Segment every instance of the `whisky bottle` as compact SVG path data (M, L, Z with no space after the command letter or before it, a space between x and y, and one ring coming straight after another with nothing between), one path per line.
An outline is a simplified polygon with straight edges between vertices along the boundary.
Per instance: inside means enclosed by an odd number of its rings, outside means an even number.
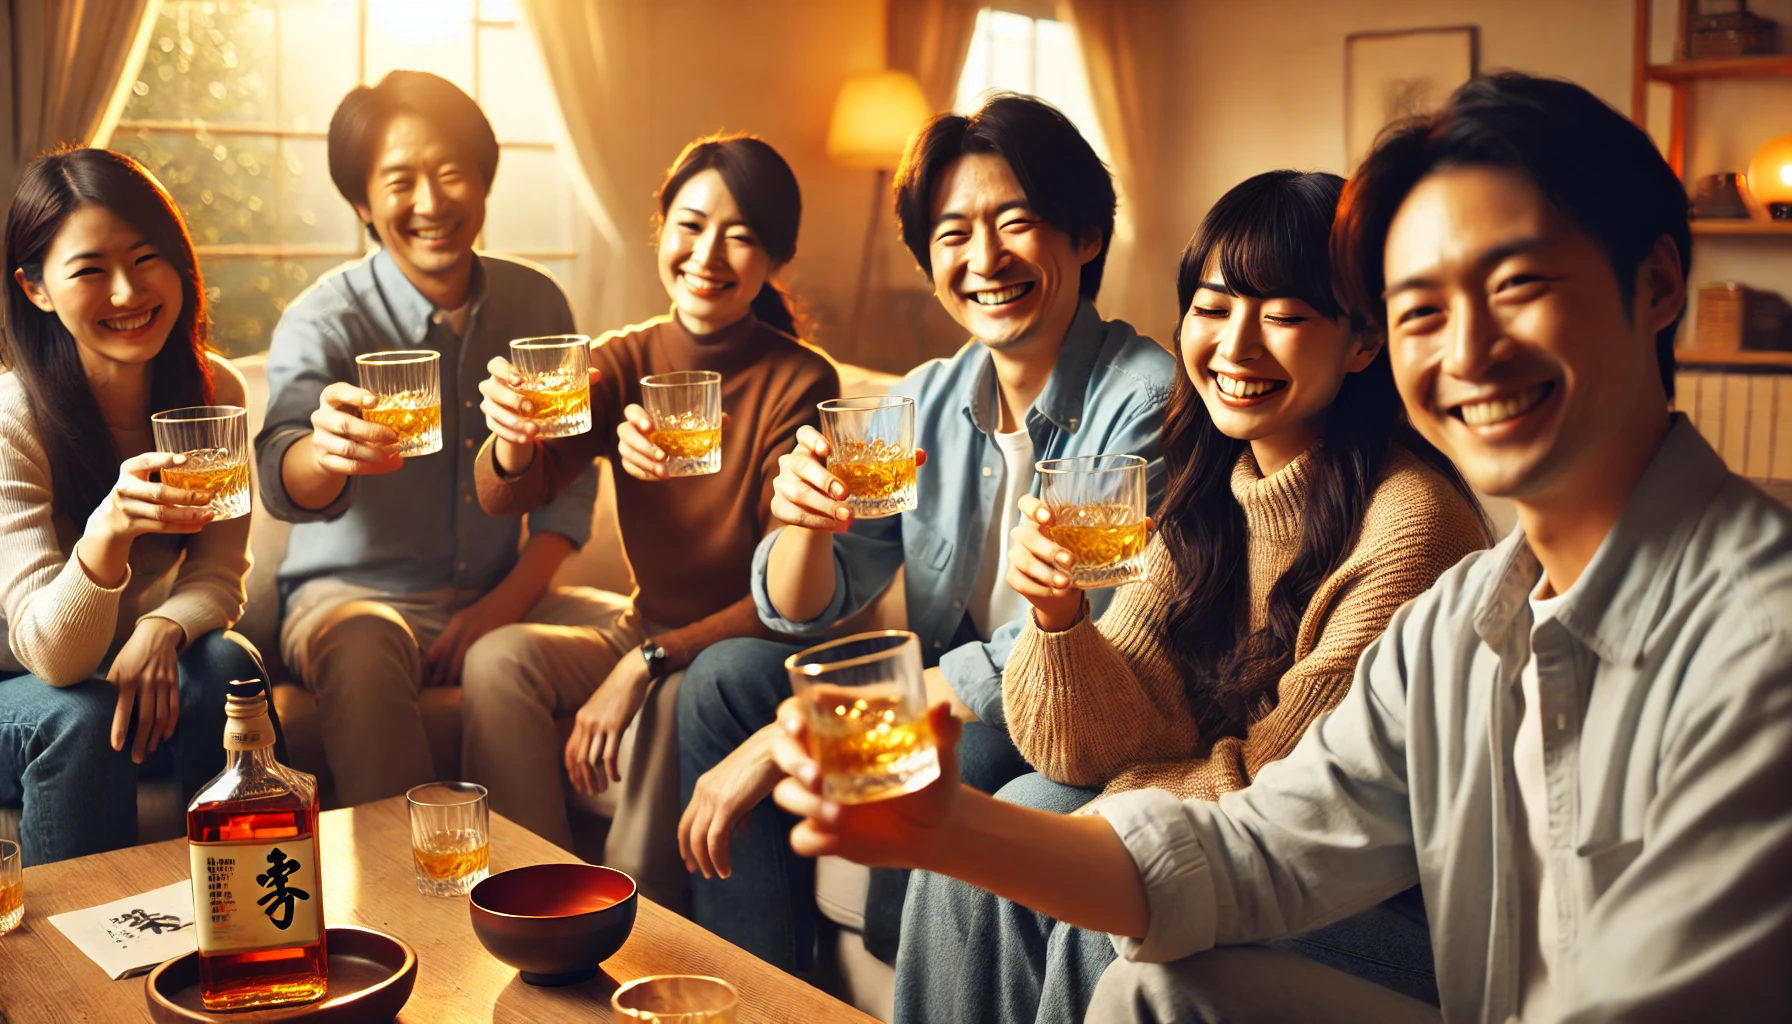
M206 1011L224 1011L305 1003L321 998L326 992L327 962L317 835L317 788L315 778L278 763L274 755L275 734L267 711L268 692L262 680L232 681L227 699L224 770L200 790L188 807L187 824L197 930L201 1000Z

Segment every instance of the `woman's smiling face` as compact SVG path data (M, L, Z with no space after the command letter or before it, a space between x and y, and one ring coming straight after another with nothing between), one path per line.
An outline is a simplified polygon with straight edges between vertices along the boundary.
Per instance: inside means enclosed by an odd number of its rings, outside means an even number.
M1381 347L1377 337L1354 333L1348 318L1328 319L1301 299L1290 297L1256 298L1233 293L1224 280L1217 257L1210 257L1180 327L1180 350L1185 369L1217 428L1228 437L1268 445L1287 453L1285 461L1299 455L1322 435L1326 416L1347 374L1367 367Z
M697 334L710 334L745 318L768 277L777 267L746 221L745 216L719 171L709 167L693 175L682 185L670 204L660 233L658 257L661 280L686 328Z
M15 279L38 308L54 313L76 341L85 363L137 364L150 362L161 350L185 303L180 273L168 259L137 230L109 209L87 204L70 214L45 253L41 282L31 282L15 267Z

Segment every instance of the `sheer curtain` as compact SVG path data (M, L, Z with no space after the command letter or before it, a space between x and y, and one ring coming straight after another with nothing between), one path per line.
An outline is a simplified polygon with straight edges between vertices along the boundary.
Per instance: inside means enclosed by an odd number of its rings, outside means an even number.
M666 156L630 141L651 137L653 52L651 5L641 0L523 0L522 6L542 55L561 115L563 150L576 158L574 186L600 233L594 248L603 252L594 271L598 289L592 332L624 326L664 311L668 304L651 254L648 218L639 214L661 178Z
M7 179L1 184L8 203L25 165L36 155L63 142L105 145L122 110L128 86L140 67L154 21L158 0L7 0L0 23L0 55L6 62L3 79L12 85L11 104L0 104L0 146L6 147L0 171Z
M983 0L888 0L886 19L886 58L889 69L909 71L916 77L927 100L936 112L951 109Z
M1125 320L1168 347L1176 321L1175 258L1185 240L1175 234L1194 227L1162 224L1166 198L1160 160L1168 97L1174 88L1171 41L1174 37L1174 6L1155 0L1059 0L1061 14L1076 30L1097 113L1109 145L1121 199L1115 237L1106 267L1100 305L1104 315Z

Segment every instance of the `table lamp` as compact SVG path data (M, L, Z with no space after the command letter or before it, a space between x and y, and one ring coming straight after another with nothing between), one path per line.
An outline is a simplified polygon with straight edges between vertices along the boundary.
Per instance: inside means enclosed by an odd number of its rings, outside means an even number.
M933 113L914 77L905 71L881 71L853 76L843 84L837 96L827 140L827 153L831 161L848 168L875 170L871 209L865 238L848 342L856 344L865 311L878 224L889 172L898 166L911 133Z
M1772 219L1779 221L1792 221L1792 135L1786 135L1767 141L1754 155L1747 173L1747 182L1750 193L1764 206Z

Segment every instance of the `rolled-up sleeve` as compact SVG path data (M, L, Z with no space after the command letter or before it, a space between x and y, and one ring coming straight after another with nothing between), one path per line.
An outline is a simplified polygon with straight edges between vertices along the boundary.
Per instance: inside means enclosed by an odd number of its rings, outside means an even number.
M1166 790L1146 789L1117 795L1099 802L1094 811L1109 822L1132 857L1145 888L1150 915L1148 930L1143 940L1122 936L1109 936L1118 955L1134 962L1166 963L1209 949L1215 944L1216 896L1208 861L1185 806Z
M575 549L583 548L590 538L593 510L597 496L598 478L595 466L587 465L585 472L577 477L548 505L528 516L529 529L532 533L549 532L561 535L571 541Z
M334 500L322 509L306 509L291 500L283 480L283 461L290 447L311 432L310 418L325 387L334 382L354 379L347 341L329 325L328 316L294 306L275 326L266 365L269 402L263 426L254 442L263 508L275 518L289 522L313 522L337 520L352 504L358 481L352 476Z

